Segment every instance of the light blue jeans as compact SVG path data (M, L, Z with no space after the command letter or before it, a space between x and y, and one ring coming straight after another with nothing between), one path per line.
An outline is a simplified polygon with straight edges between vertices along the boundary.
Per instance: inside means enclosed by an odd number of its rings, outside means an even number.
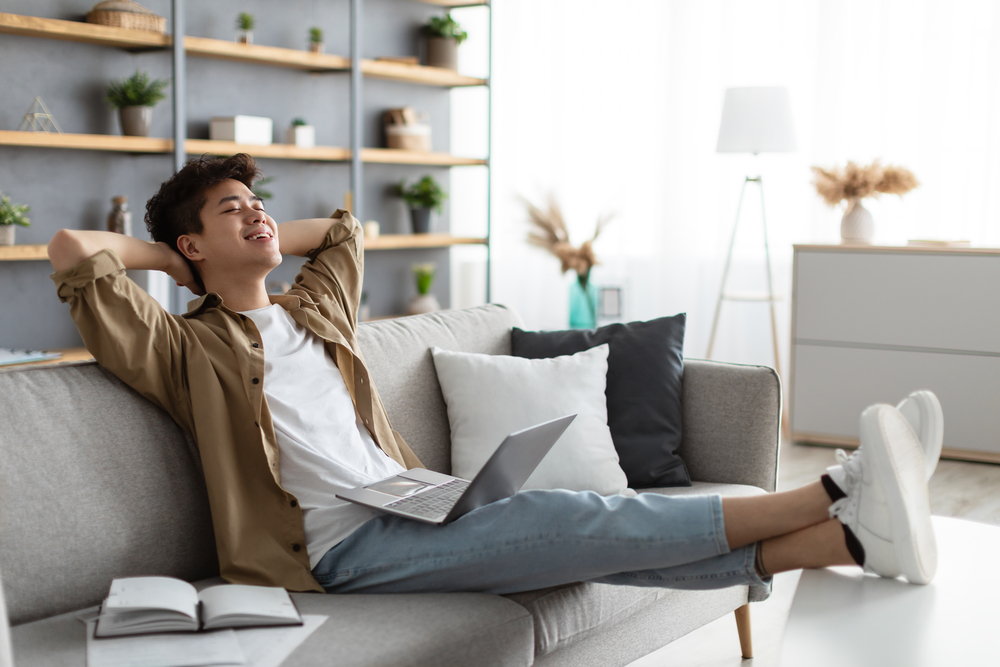
M731 551L725 537L721 496L664 496L645 493L636 498L604 497L592 492L528 490L476 510L447 525L436 526L385 514L364 524L345 540L328 551L312 571L317 581L330 593L396 593L470 591L505 594L582 581L686 589L713 589L739 585L765 585L754 569L754 545Z

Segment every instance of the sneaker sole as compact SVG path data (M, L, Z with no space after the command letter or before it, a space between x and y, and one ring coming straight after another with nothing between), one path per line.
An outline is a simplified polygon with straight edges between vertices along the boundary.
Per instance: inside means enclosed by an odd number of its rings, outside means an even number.
M930 479L936 468L941 453L943 442L943 413L938 399L933 393L927 390L920 390L910 394L896 407L912 427L916 421L920 428L914 427L924 452L926 467L926 478ZM912 415L915 408L916 415Z
M868 447L877 477L884 492L892 525L894 549L900 569L908 581L915 584L927 584L933 579L937 568L937 555L936 542L930 517L925 464L921 443L904 417L890 405L874 405L864 411L861 420L862 436Z

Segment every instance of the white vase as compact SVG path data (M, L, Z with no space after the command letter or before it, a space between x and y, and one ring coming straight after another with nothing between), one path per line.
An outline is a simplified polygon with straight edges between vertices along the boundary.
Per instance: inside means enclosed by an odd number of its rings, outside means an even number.
M9 245L14 245L16 228L14 225L0 225L0 246Z
M406 313L413 315L434 312L441 309L440 305L436 298L433 294L417 295L410 303Z
M874 235L874 222L873 217L869 211L863 207L860 199L854 198L849 201L848 206L842 218L841 231L842 242L852 244L870 244Z

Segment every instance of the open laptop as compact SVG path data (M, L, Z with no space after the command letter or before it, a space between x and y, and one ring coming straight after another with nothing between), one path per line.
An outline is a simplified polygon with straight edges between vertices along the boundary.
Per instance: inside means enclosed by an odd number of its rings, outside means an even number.
M577 415L573 414L509 434L471 482L463 479L420 468L412 469L384 480L336 494L338 498L423 522L435 524L448 523L477 508L515 494L521 487Z

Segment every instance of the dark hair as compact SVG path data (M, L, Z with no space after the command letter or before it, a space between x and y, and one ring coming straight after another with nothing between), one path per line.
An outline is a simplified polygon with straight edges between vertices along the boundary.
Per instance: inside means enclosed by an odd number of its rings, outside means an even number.
M204 191L228 179L238 180L250 188L261 173L250 155L241 153L225 159L202 156L190 161L167 181L161 184L159 191L146 202L145 224L154 241L163 242L176 251L178 237L185 234L200 233L204 227L199 214L206 200ZM201 277L193 262L187 260L197 282L204 289Z

